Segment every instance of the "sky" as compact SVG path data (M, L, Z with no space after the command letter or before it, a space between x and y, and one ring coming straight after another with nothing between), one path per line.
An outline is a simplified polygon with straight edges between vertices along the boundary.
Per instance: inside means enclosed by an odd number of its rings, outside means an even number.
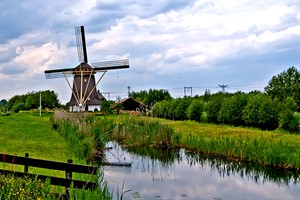
M74 28L81 25L85 27L85 33L89 63L129 58L130 69L111 70L107 72L97 87L109 100L114 100L118 97L125 98L128 94L128 86L133 91L156 89L167 89L174 98L183 97L185 87L192 88L186 91L186 95L203 95L206 89L214 93L221 90L220 85L228 85L225 90L229 92L243 91L248 92L255 90L263 91L273 76L277 75L292 66L300 70L300 0L226 0L194 0L49 0L45 1L35 0L0 0L0 99L8 99L14 96L40 90L54 90L62 103L69 102L71 95L71 91L65 79L45 79L44 70L77 67L78 61L75 32ZM102 73L97 73L96 80L100 77Z

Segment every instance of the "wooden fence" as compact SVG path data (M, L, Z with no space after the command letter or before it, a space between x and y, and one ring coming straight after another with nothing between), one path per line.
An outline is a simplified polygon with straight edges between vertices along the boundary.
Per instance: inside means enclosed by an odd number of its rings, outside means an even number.
M50 178L50 185L62 186L66 187L66 198L69 199L69 190L72 183L74 188L87 189L97 189L97 183L77 180L72 179L72 172L87 174L93 175L97 174L98 167L93 166L89 166L74 164L72 160L68 160L67 163L53 161L30 158L28 153L25 154L25 157L18 156L5 154L0 153L0 162L5 163L16 165L24 165L24 172L18 172L10 170L0 169L0 174L12 174L17 177L25 177L23 176L37 177L37 178L45 181ZM65 171L66 175L65 178L61 178L49 176L34 174L29 173L29 167L34 167L48 169L56 170ZM129 166L132 164L112 163L101 163L101 165L127 166Z

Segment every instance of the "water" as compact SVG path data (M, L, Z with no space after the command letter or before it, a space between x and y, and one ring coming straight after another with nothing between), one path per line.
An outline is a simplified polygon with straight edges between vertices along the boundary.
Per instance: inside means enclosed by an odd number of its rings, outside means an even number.
M269 200L273 199L288 200L300 200L300 191L299 172L274 170L268 168L235 162L230 162L221 159L206 157L182 150L164 151L159 151L148 148L130 149L125 150L113 143L107 145L115 147L106 152L106 157L109 162L132 162L132 167L104 167L104 171L105 179L108 183L109 190L113 195L113 199L120 199L129 200L199 200L203 199L220 200L237 200L244 199Z

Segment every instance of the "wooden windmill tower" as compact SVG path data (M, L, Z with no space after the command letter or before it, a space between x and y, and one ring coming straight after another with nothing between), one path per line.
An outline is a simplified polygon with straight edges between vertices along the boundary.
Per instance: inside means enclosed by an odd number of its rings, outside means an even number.
M68 68L51 70L47 70L44 72L47 79L58 78L65 78L72 92L71 98L68 104L70 111L93 111L97 108L100 111L100 105L105 98L96 88L99 83L107 71L115 69L129 68L129 63L128 59L92 63L91 65L88 64L87 53L85 38L84 27L80 26L75 28L76 40L77 44L78 58L80 64L74 68ZM95 76L96 72L102 72L102 74L96 83ZM73 76L73 88L67 78L69 76Z

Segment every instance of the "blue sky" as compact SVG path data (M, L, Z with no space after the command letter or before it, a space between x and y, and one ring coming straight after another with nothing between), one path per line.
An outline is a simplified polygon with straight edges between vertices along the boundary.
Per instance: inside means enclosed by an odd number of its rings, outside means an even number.
M153 89L168 89L173 97L183 97L184 87L193 87L193 95L202 95L207 88L213 93L222 90L217 84L228 84L226 90L230 92L241 91L263 90L273 76L293 66L300 69L300 0L289 1L277 0L270 1L252 0L209 1L203 0L196 1L184 0L126 0L122 1L108 0L50 0L46 1L30 0L0 0L0 78L0 99L8 99L17 94L24 94L31 91L50 90L57 92L60 100L65 103L70 99L71 91L64 79L45 79L44 70L75 67L78 63L74 27L84 25L85 29L89 62L94 62L128 58L130 63L130 69L108 71L98 86L99 90L105 93L110 92L110 100L115 100L117 96L126 97L128 85L134 91Z

